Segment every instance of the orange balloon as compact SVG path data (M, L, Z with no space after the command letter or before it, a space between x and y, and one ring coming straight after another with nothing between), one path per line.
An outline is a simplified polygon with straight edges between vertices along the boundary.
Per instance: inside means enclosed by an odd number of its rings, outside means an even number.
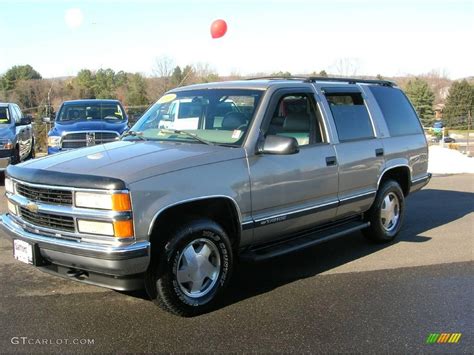
M211 25L210 31L211 33L212 38L216 39L221 37L224 36L227 31L227 25L225 21L221 19L217 19L219 20L215 20Z

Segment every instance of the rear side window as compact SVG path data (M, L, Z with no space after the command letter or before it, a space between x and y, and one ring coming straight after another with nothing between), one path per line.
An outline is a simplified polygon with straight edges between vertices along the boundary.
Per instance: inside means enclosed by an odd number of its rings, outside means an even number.
M342 92L326 92L325 95L330 107L335 123L339 139L342 142L369 139L374 138L374 134L369 114L362 97L361 93L357 92L350 92L346 93Z
M371 86L370 89L376 100L383 114L391 136L396 136L422 133L421 125L413 108L407 98L401 90L389 87L379 86Z

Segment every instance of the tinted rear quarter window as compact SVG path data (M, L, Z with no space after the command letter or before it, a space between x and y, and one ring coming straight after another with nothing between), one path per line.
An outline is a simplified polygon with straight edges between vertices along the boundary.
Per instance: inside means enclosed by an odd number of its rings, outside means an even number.
M405 95L401 90L395 88L380 86L371 86L370 89L376 100L383 114L391 136L397 136L414 134L418 134L422 133L421 125L417 116L412 106Z

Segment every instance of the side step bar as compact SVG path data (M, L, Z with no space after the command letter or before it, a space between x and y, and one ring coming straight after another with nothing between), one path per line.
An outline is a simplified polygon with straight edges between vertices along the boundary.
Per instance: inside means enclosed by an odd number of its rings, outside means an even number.
M283 255L307 248L360 230L370 226L370 222L353 221L320 230L305 233L296 237L260 247L253 248L246 251L241 254L241 259L247 261L256 262Z

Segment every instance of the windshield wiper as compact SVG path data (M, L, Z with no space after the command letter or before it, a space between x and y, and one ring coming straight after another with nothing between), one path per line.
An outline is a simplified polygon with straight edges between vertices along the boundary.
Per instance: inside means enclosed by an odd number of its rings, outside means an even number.
M134 131L130 130L126 132L122 135L122 138L129 136L136 137L142 140L146 141L148 139L143 136L143 132L138 131Z
M174 129L167 129L163 128L159 130L164 133L171 133L182 134L190 137L204 144L210 145L212 146L216 145L214 143L201 138L195 134L185 131Z

